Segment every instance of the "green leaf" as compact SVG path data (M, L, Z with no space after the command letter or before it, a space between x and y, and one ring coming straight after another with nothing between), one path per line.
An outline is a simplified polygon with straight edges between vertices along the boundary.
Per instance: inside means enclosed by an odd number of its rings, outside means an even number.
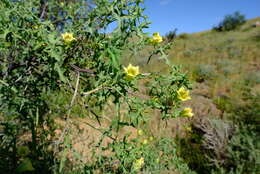
M0 80L0 84L1 83L6 86L9 86L9 84L2 80Z
M109 49L108 48L108 52L110 56L112 65L116 68L119 69L119 62L116 55L114 54L116 53L114 53Z
M58 50L51 50L51 52L49 53L51 57L52 57L56 60L58 61L62 61L62 57L60 55L57 51Z
M17 151L18 156L23 157L27 156L30 152L29 148L26 146L22 146L18 148Z
M54 69L58 72L60 79L62 82L66 82L66 79L64 75L63 76L64 70L63 72L58 64L57 62L54 67Z
M49 42L54 45L57 43L57 40L55 35L53 34L49 34L48 37Z
M29 158L25 158L19 165L16 170L17 173L22 173L28 171L34 171L35 170L33 166L32 165L31 160Z

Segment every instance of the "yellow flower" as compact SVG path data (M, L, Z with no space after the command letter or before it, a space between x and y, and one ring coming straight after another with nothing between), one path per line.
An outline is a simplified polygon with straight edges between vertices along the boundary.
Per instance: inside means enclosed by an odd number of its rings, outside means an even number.
M149 138L149 141L153 141L154 139L151 135Z
M142 142L144 146L145 145L148 144L148 140L146 139Z
M136 170L138 170L143 166L144 162L144 158L142 156L140 159L136 160L133 164L133 168Z
M137 131L138 136L142 136L143 134L143 129L142 131L141 129Z
M184 108L184 109L181 113L182 116L185 117L193 117L194 113L193 115L192 110L191 108Z
M163 40L159 33L157 32L155 33L153 33L153 37L151 38L151 42L155 44L158 43L162 42Z
M63 34L62 33L62 37L65 43L69 43L73 41L73 40L77 40L73 37L73 34L71 33L67 33L67 32Z
M133 78L139 74L139 67L137 66L132 66L132 64L129 64L128 67L124 67L124 70L126 74L126 78L129 80L133 79Z
M177 98L182 101L190 100L191 98L189 95L189 91L187 90L183 87L181 87L177 92Z

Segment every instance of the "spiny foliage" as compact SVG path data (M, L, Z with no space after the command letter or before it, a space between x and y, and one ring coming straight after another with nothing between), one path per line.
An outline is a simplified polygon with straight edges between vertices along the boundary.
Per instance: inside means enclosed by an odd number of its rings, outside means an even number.
M181 111L182 103L177 96L177 91L181 88L188 90L190 86L187 77L176 67L169 63L165 51L170 48L170 44L165 44L157 32L151 40L142 30L148 26L147 16L143 15L142 0L95 0L95 7L90 10L85 10L86 4L82 1L60 3L56 1L42 1L34 0L16 1L2 0L0 4L0 49L1 57L0 74L0 88L1 128L3 132L1 139L1 171L8 173L19 173L31 171L38 173L71 173L75 171L86 171L83 167L100 165L100 161L103 166L109 165L102 172L109 172L111 159L100 154L93 153L92 164L81 164L76 167L68 167L68 153L72 148L69 129L71 111L76 99L80 100L83 104L82 109L91 108L98 124L103 117L95 113L93 109L101 112L109 102L112 102L115 111L107 128L100 131L102 136L94 151L109 151L116 154L113 158L121 162L114 170L121 173L135 173L144 169L150 171L157 167L150 164L149 159L160 152L156 151L144 151L128 156L131 151L140 151L137 145L127 140L128 135L122 135L123 139L119 138L120 130L126 126L137 128L146 124L149 117L148 109L154 110L159 108L162 121L183 116ZM146 45L153 45L154 50L150 55L160 55L170 70L169 75L160 75L153 73L146 75L140 73L138 67L132 66L124 69L120 62L123 50L138 51ZM59 91L65 91L65 95L71 96L71 100L64 115L66 124L59 141L51 141L54 134L55 124L49 98ZM138 81L149 77L153 88L147 90L157 100L144 100L137 97L130 96L129 93L138 91ZM114 23L118 25L109 35L106 31L109 25ZM158 169L163 168L159 165L168 165L171 160L156 164ZM106 137L112 140L106 146L101 145ZM142 161L135 169L136 160ZM26 148L24 156L19 152ZM96 172L97 168L93 167L91 172ZM134 42L130 42L133 37L137 38ZM156 35L156 41L151 42ZM147 58L149 63L151 56Z

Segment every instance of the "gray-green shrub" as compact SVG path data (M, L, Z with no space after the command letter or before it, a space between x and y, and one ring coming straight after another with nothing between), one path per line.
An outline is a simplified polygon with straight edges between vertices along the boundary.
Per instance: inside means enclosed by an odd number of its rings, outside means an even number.
M213 65L205 64L200 64L196 66L193 72L193 76L196 81L199 82L204 82L202 81L213 79L216 75L216 71L214 66Z

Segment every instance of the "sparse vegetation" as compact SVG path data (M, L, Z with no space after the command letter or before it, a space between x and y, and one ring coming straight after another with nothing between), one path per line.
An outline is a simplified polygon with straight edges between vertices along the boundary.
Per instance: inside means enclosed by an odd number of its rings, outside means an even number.
M216 73L215 71L215 67L212 65L211 65L200 64L196 66L193 72L193 78L198 82L204 82L206 80L214 79L215 73Z
M178 35L178 38L183 39L187 39L189 36L189 34L187 33L182 33Z

